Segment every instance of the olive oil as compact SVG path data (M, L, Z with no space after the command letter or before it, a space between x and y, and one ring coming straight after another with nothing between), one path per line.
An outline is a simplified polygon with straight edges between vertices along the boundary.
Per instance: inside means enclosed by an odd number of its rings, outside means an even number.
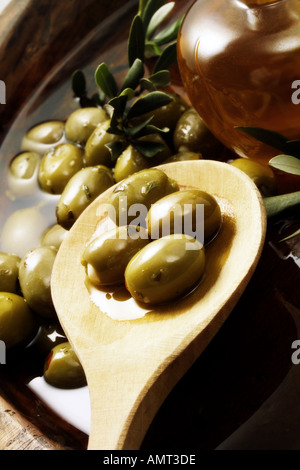
M281 152L260 143L234 127L239 126L254 126L276 131L292 139L300 139L300 105L297 97L300 75L300 2L296 0L198 0L192 5L185 18L178 39L178 62L183 84L191 102L210 129L220 141L240 156L265 161Z

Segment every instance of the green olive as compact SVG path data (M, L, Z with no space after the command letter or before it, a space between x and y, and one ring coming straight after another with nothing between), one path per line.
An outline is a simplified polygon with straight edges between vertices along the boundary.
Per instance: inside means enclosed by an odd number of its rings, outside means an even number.
M61 121L46 121L31 128L25 135L22 140L21 149L25 151L31 151L43 154L48 147L56 145L62 141L64 137L64 123Z
M73 389L82 387L86 385L86 379L84 371L80 362L74 350L68 341L66 341L53 347L45 362L44 369L44 377L47 383L55 387L63 389Z
M173 300L190 292L201 279L205 268L205 251L203 245L196 239L184 234L176 234L164 237L150 243L139 251L129 262L125 271L125 284L127 289L134 299L143 303L150 304L158 304Z
M222 145L209 130L199 115L194 108L190 108L182 114L177 123L174 131L173 140L174 146L177 152L186 151L201 153L204 158L215 157L219 154L223 147Z
M201 243L207 242L216 234L220 227L222 217L219 205L213 196L203 191L196 189L181 190L166 196L159 200L150 208L147 218L147 226L150 238L155 239L173 233L184 233L191 236L195 236Z
M41 188L45 191L54 194L61 194L68 181L76 173L83 167L83 151L78 147L72 144L61 144L56 147L53 147L45 153L41 161L38 178Z
M38 353L44 357L49 354L52 348L57 345L67 341L66 335L62 329L61 325L56 321L51 322L42 322L32 344L32 345Z
M85 267L87 275L91 282L96 285L112 285L124 282L124 275L125 269L129 261L138 251L149 243L147 231L141 228L134 226L122 226L107 231L93 239L86 247L82 256L81 263Z
M238 158L229 163L237 168L238 168L250 177L254 182L264 197L272 196L277 193L277 188L276 179L271 167L262 164L253 160L245 158Z
M9 253L0 252L0 291L5 292L17 293L18 289L18 279L19 267L21 259L18 255Z
M183 151L175 154L166 159L164 163L169 163L173 162L182 161L197 160L202 159L202 157L201 153L191 152L187 151Z
M108 201L107 207L109 217L118 225L127 225L133 222L136 218L141 220L135 224L144 226L146 221L147 213L152 204L164 196L178 190L178 184L173 180L168 178L166 174L161 170L156 168L149 168L151 169L142 170L133 174L118 184L114 189Z
M76 143L84 144L88 139L98 124L106 120L107 120L108 116L104 109L95 107L87 107L78 109L71 114L68 118L65 125L65 130L66 138L70 141Z
M119 182L131 175L137 172L149 167L149 160L145 157L137 150L130 144L122 153L118 158L115 165L114 174L115 181Z
M64 189L57 204L56 211L57 222L66 229L69 229L88 205L98 196L110 187L115 183L111 169L99 164L98 166L88 167L82 169L71 178Z
M42 317L49 318L55 318L56 314L52 300L50 286L51 274L57 251L54 247L46 246L38 247L27 251L21 260L19 270L19 280L22 293L32 310Z
M33 313L24 298L14 293L0 292L0 340L4 342L7 349L17 346L26 346L33 339L37 332L38 326Z
M9 168L10 172L15 178L28 180L33 177L39 165L40 161L40 155L35 152L23 152L16 156L12 161Z
M55 224L49 228L45 230L41 237L40 244L43 246L52 246L58 249L66 236L68 232L65 228L58 224Z
M118 141L119 137L114 134L107 133L107 131L110 126L110 121L109 119L101 123L97 126L92 133L86 143L84 156L86 165L88 166L101 165L112 167L113 163L109 149L106 146L107 144Z

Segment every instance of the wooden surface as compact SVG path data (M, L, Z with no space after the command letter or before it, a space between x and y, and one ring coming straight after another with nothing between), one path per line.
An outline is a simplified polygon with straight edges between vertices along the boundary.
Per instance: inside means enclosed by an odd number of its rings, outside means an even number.
M266 225L265 212L259 192L251 180L238 170L224 163L209 161L193 161L162 166L167 175L176 180L183 187L190 186L200 188L217 197L222 210L223 220L221 231L206 250L206 274L203 281L190 295L163 306L153 307L142 319L125 321L113 320L92 303L85 282L85 272L80 260L85 246L94 233L97 225L106 216L101 214L113 188L109 189L87 208L72 228L61 246L53 268L51 283L53 301L61 324L78 355L86 373L91 399L91 430L89 440L89 449L138 449L155 414L170 391L201 353L217 332L242 294L254 271L263 247Z
M62 2L49 0L12 0L5 10L5 14L0 15L0 79L6 83L6 101L8 105L0 107L0 130L6 132L16 112L31 96L34 89L70 51L74 49L96 26L125 4L122 0L87 0L83 1L75 0Z
M50 440L40 431L32 426L32 422L20 415L19 411L1 397L0 398L0 428L2 431L0 434L0 450L60 450L64 449L57 442Z

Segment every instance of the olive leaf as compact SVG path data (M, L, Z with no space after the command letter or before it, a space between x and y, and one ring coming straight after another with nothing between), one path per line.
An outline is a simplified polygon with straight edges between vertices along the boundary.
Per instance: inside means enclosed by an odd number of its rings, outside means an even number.
M155 41L147 41L145 44L145 48L144 52L145 58L147 58L149 59L155 56L160 56L162 53L162 49L157 45Z
M109 69L106 63L101 63L97 68L95 74L95 79L96 83L100 90L102 90L108 98L112 98L118 95L118 88L115 79L113 75Z
M147 30L150 22L154 14L164 5L165 1L163 0L147 0L146 5L144 1L144 7L142 10L141 16L144 26L146 32Z
M177 40L166 47L158 59L154 68L154 73L155 73L162 70L167 69L177 60Z
M280 240L280 242L286 241L291 239L298 235L300 235L300 229L296 230L295 232L288 236Z
M150 118L138 125L137 126L127 127L124 128L124 131L127 136L137 138L142 137L148 135L160 133L165 133L169 132L170 129L166 127L162 129L155 126L149 124L153 118L153 116L150 117Z
M171 81L171 75L169 71L167 70L162 70L156 73L155 73L147 78L142 78L140 81L141 86L145 89L149 91L154 91L158 89L156 88L164 88L170 85Z
M133 99L135 95L135 91L131 88L126 88L123 90L122 91L119 96L126 96L128 101L132 100Z
M269 161L269 165L272 167L287 173L296 175L300 176L300 159L290 155L279 155L275 157L274 157Z
M136 58L133 63L131 67L129 69L125 77L121 90L122 91L127 90L125 89L130 88L133 90L137 88L140 82L140 81L143 77L145 72L143 62L140 58Z
M300 207L300 191L296 191L296 192L280 195L267 197L263 199L266 210L266 213L268 218L276 216L289 209L294 209Z
M144 141L138 140L133 140L132 142L132 146L144 156L147 158L151 158L155 156L159 152L163 150L164 149L164 145L156 142L143 140Z
M110 118L110 126L106 132L111 134L115 134L119 136L123 136L124 132L122 126L123 128L123 118L126 108L128 98L127 94L120 94L119 96L112 99L104 106L105 110Z
M90 98L87 94L86 79L83 71L79 69L73 72L71 79L71 86L75 97L79 98L79 103L82 108L87 107L101 107L105 101L106 97L104 93L99 89L98 93L94 93Z
M156 46L161 46L170 42L177 40L178 35L184 16L182 16L176 21L162 30L156 35L155 36L155 41Z
M151 81L149 79L143 78L140 83L143 90L146 90L150 92L156 91L157 89L156 85Z
M124 130L127 135L131 137L138 137L142 134L143 136L143 132L145 129L153 119L153 116L151 116L151 117L142 122L135 126L127 127Z
M174 8L175 2L168 2L160 7L152 16L148 25L146 32L146 39L151 39L155 33L155 32L161 23L165 20L172 10Z
M119 140L121 141L117 141L111 142L105 145L108 149L110 152L112 161L115 162L121 154L127 147L128 144L126 142Z
M139 6L138 13L141 17L142 16L147 3L148 3L148 0L139 0Z
M144 25L142 19L138 13L134 18L131 25L128 42L128 62L130 67L133 65L136 59L144 60L144 52L145 36Z
M155 91L150 93L136 101L128 111L127 118L130 119L146 114L168 104L172 101L172 97L167 94L159 91Z
M76 70L72 75L71 80L72 89L74 93L74 95L80 98L86 95L86 81L84 73L80 70Z
M256 127L236 126L235 128L251 136L265 144L270 146L279 150L285 154L300 158L300 141L296 140L291 140L281 134L274 131Z
M117 125L118 123L123 117L125 111L128 98L127 94L122 94L110 100L109 101L104 107L111 120L111 126Z
M110 151L112 160L115 161L123 150L125 146L131 144L146 157L153 157L156 153L164 148L162 144L157 144L152 142L145 144L137 140L140 138L151 134L164 133L170 132L168 128L161 129L155 126L150 124L153 118L153 115L138 123L132 126L131 118L135 118L141 111L143 114L148 110L153 110L165 103L169 103L172 99L169 95L161 92L153 92L138 100L131 108L126 106L128 97L125 93L113 98L105 105L105 109L110 117L110 126L106 132L119 136L120 140L107 145ZM136 104L142 101L142 106Z

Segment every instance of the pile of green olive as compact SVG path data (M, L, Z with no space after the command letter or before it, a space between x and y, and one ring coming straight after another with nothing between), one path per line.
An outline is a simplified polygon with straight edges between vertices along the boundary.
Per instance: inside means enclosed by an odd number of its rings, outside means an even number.
M188 293L201 281L205 268L205 246L220 230L222 219L221 209L214 196L197 189L180 189L179 185L158 168L152 168L134 173L115 187L107 203L107 212L116 224L115 228L93 237L86 247L82 255L81 262L85 268L87 277L92 284L99 287L117 285L123 282L131 295L136 301L146 304L158 304L174 300ZM199 207L203 209L202 213L197 213Z
M198 114L173 93L171 103L156 110L151 123L155 126L169 128L169 132L163 135L156 133L146 138L164 144L164 149L152 158L147 158L129 145L114 163L107 145L119 137L106 132L110 125L110 119L104 108L90 107L77 109L65 120L51 120L34 126L24 135L20 147L20 153L11 160L8 170L8 178L17 199L37 190L50 197L57 197L56 209L49 227L41 236L39 244L19 256L14 253L0 252L0 340L4 342L8 350L37 347L45 357L45 368L41 373L50 384L59 387L76 387L85 383L84 373L69 343L59 324L52 301L50 284L52 267L59 247L69 230L87 206L99 195L117 183L121 184L114 191L111 203L119 206L122 185L125 180L130 182L134 203L144 203L148 208L163 197L177 197L178 189L177 183L160 174L157 181L152 174L146 186L140 185L144 193L142 199L137 198L138 178L134 179L134 175L144 171L154 170L155 166L167 162L216 157L223 147L208 130ZM134 242L127 239L126 246L110 246L110 240L99 240L88 248L83 259L94 282L102 283L103 274L110 259L110 252L115 252L116 260L125 262L114 263L105 282L119 282L126 270L126 285L135 297L144 301L163 301L170 297L153 292L143 277L137 282L137 274L144 266L143 252L152 258L152 275L154 284L162 283L167 274L160 268L160 261L169 249L174 253L181 249L184 237L178 238L178 234L170 234L168 240L163 237L150 242L149 230L157 229L161 221L153 219L156 228L147 226L147 237L139 237ZM194 260L198 278L204 269L204 248L183 255L177 269L183 271ZM155 246L159 255L155 257L150 250ZM169 281L166 291L173 290L173 284ZM192 287L182 282L185 291ZM118 230L123 231L121 225Z

